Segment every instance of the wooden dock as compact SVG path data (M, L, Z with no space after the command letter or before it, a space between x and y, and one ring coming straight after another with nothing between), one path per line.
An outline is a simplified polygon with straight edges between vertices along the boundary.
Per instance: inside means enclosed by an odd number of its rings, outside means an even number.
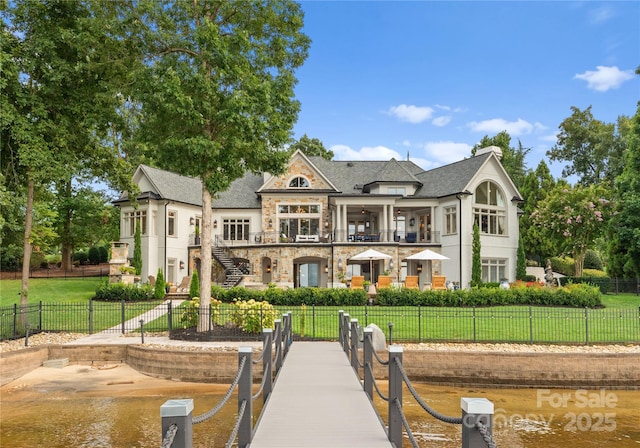
M250 448L318 448L361 447L366 448L391 447L385 429L341 347L338 342L295 342L291 346L274 386L273 391L258 421Z

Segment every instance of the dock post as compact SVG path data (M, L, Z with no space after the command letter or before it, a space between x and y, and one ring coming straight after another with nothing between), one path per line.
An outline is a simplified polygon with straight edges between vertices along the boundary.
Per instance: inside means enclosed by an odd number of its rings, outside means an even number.
M265 403L271 393L273 380L272 375L272 354L273 332L271 328L263 328L263 376L265 377L264 381L263 396L263 403Z
M343 314L343 321L342 325L343 335L342 339L344 352L348 355L349 351L349 345L350 343L348 335L349 331L349 324L350 316L348 313L344 313L346 314Z
M279 372L282 366L282 327L280 318L274 321L275 329L275 351L276 349L275 356L276 356L275 363L275 368L276 374Z
M239 425L238 436L238 448L244 448L250 445L252 433L252 387L253 383L252 374L252 347L239 347L238 351L239 359L239 366L244 357L245 360L238 385L238 412L244 404L244 411Z
M469 398L461 397L462 419L462 448L485 448L487 444L477 423L481 423L482 427L487 433L490 438L492 434L492 416L494 413L494 407L493 403L485 398Z
M373 329L368 327L364 329L364 340L363 344L364 362L364 371L363 375L364 379L364 391L372 401L373 398L373 384L374 380L373 375L372 353L373 349L373 340L372 342Z
M181 399L177 400L167 400L161 407L162 438L168 437L174 439L170 446L173 448L192 448L192 439L193 435L192 428L192 412L194 407L193 403L193 399Z
M358 320L356 319L351 319L350 322L351 335L350 336L351 343L350 344L350 355L351 365L356 372L358 372L358 332L357 334Z
M397 361L402 364L403 347L395 345L390 345L388 349L389 351L389 372L388 376L389 380L388 420L388 430L389 440L395 447L402 448L402 442L403 426L401 412L398 408L398 404L402 407L402 389L403 381L399 366L397 365Z

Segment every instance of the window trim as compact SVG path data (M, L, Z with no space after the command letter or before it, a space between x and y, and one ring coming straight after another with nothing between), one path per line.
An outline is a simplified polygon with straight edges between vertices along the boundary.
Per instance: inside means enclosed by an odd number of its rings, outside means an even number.
M454 235L458 233L458 209L457 205L453 205L449 206L443 206L443 235Z
M287 188L292 189L307 189L311 188L311 184L308 178L304 176L300 175L296 175L295 177L290 178L290 179L287 185ZM299 186L301 185L294 186L291 184L295 181L299 181L297 182L298 184L302 183L300 181L305 181L303 182L307 185Z
M166 233L168 237L178 237L178 214L176 210L167 210L167 231Z

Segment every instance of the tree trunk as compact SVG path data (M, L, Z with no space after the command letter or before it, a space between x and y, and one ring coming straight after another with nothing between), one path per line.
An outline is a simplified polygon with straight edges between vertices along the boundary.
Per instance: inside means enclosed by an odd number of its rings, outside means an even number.
M72 211L69 205L66 205L64 212L65 213L61 239L61 268L65 271L70 271L72 268L72 244L71 229ZM71 196L71 182L69 179L64 186L64 194L68 200ZM68 201L66 202L69 204L72 202Z
M20 304L22 309L26 308L28 301L29 271L30 273L30 261L32 249L31 240L31 234L33 219L33 208L35 189L35 185L33 180L30 177L28 180L27 199L25 219L25 229L23 245L23 256L22 277L20 297ZM24 324L26 321L26 313L21 313L21 320Z
M574 263L574 276L577 277L582 277L583 275L584 259L585 259L586 251L585 251L580 252L575 254Z
M202 193L202 224L200 254L201 264L200 287L200 310L198 328L198 332L203 332L208 330L211 317L209 311L211 300L211 283L212 261L212 239L211 224L212 210L211 206L212 202L212 195L207 189L203 180Z

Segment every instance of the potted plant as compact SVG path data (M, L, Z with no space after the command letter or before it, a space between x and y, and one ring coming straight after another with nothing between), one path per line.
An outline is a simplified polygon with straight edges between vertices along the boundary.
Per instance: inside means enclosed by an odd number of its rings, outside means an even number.
M338 280L342 283L347 283L346 276L345 272L341 271L337 273L337 276Z
M368 280L364 280L363 283L364 290L368 292L369 288L369 287L371 284L372 283Z

